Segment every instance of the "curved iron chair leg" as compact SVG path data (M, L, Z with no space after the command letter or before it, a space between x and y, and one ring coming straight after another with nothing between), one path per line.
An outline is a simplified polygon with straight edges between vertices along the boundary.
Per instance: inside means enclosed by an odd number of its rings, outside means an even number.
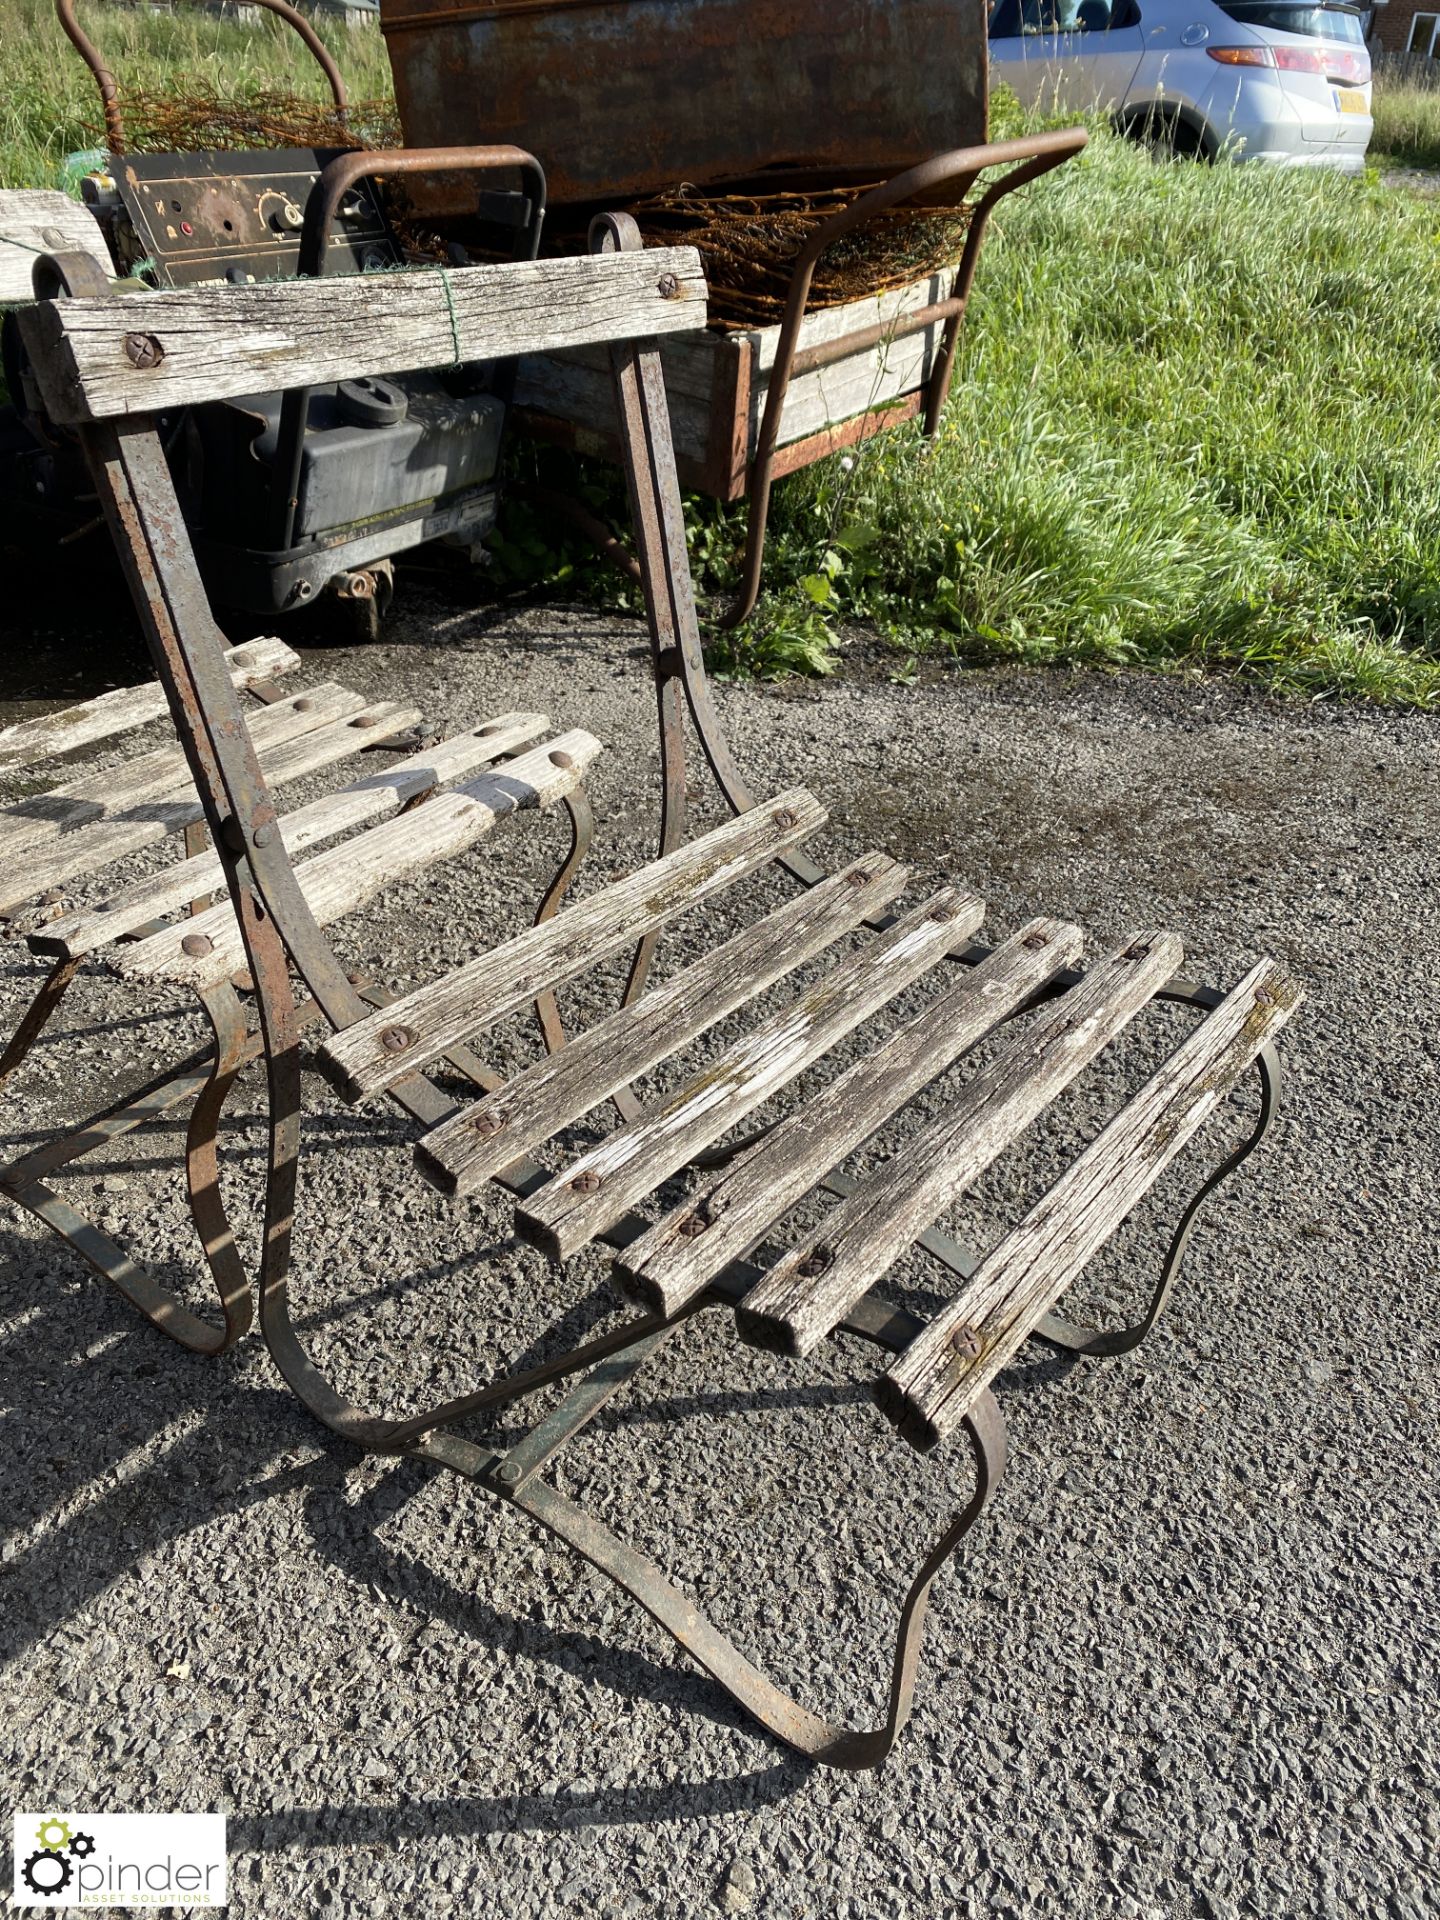
M251 1280L237 1249L219 1183L217 1131L224 1106L242 1067L256 1052L235 988L227 980L199 995L215 1034L216 1057L210 1080L191 1111L186 1140L186 1177L191 1213L219 1295L226 1331L225 1347L232 1345L249 1329L254 1314Z
M1055 1314L1046 1315L1035 1328L1035 1337L1071 1352L1093 1357L1116 1357L1135 1350L1149 1334L1160 1317L1182 1266L1187 1246L1200 1211L1207 1199L1264 1140L1277 1112L1280 1068L1277 1050L1267 1044L1254 1063L1260 1079L1260 1109L1255 1125L1245 1139L1216 1167L1186 1205L1171 1240L1156 1287L1141 1318L1129 1326L1109 1331L1095 1331L1077 1327Z
M592 844L594 833L594 814L588 797L582 786L563 800L571 827L571 845L537 909L534 924L538 925L554 916ZM547 989L535 998L534 1010L547 1051L553 1054L565 1045L566 1036L553 989Z
M58 960L36 992L30 1004L0 1056L0 1089L2 1089L27 1056L69 989L82 963L79 957L66 957Z
M258 1042L247 1032L238 1001L226 984L230 1008L220 993L203 996L216 1036L216 1049L203 1068L169 1074L113 1110L8 1167L0 1178L0 1190L38 1217L158 1328L187 1350L212 1356L226 1352L249 1327L252 1315L251 1289L226 1218L216 1177L215 1132L223 1104L241 1067L258 1052ZM186 1168L191 1208L220 1300L224 1324L217 1326L192 1312L115 1241L46 1184L45 1175L173 1109L193 1095L195 1103L188 1125Z
M951 1520L921 1563L901 1609L885 1719L873 1729L851 1730L826 1720L786 1695L741 1653L650 1560L614 1536L603 1524L540 1479L531 1480L510 1496L514 1502L632 1596L753 1718L780 1740L817 1762L848 1770L877 1768L890 1752L911 1713L930 1590L937 1575L979 1517L1004 1472L1005 1430L999 1407L987 1391L965 1421L977 1472L972 1500Z

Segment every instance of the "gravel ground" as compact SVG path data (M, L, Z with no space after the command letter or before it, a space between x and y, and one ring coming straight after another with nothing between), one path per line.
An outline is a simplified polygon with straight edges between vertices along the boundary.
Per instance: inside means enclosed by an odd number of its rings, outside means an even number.
M1419 1915L1436 1911L1436 1257L1437 1019L1426 959L1437 950L1440 722L1296 707L1189 680L937 671L902 689L863 657L827 684L720 689L721 706L761 790L803 777L835 808L824 855L877 845L983 892L1002 931L1041 909L1080 920L1096 945L1148 924L1180 927L1197 974L1224 983L1263 949L1294 966L1309 995L1289 1038L1286 1105L1276 1132L1209 1213L1170 1313L1137 1356L1076 1365L1039 1351L1005 1378L1013 1464L997 1499L936 1593L915 1720L881 1775L812 1770L757 1733L630 1603L475 1488L415 1465L363 1460L313 1427L253 1339L219 1363L174 1350L23 1215L6 1215L0 1294L7 1468L0 1590L0 1771L10 1804L117 1811L222 1808L230 1815L232 1909L241 1914L945 1915ZM819 1707L873 1717L907 1569L969 1485L963 1459L916 1462L869 1405L867 1354L843 1348L805 1367L748 1352L719 1313L694 1326L567 1456L560 1480L679 1574L754 1655ZM336 1113L317 1079L295 1306L326 1367L370 1405L415 1405L614 1312L601 1265L579 1259L558 1277L506 1241L504 1210L488 1200L449 1209L411 1176L406 1133L387 1112ZM637 627L568 612L471 615L422 592L385 645L308 662L371 690L408 690L443 723L528 704L597 731L610 748L592 783L602 827L586 886L641 858L654 780ZM510 822L476 863L392 894L345 935L346 956L403 985L520 921L561 840L555 822ZM135 1005L98 976L77 994L9 1097L6 1132L25 1140L195 1030L193 1016L156 998ZM68 1189L167 1273L188 1259L168 1129L86 1162ZM1044 1177L1045 1155L1093 1122L1103 1087L980 1192L961 1223L982 1239ZM28 696L64 654L81 694L134 664L109 636L72 656L61 631L32 631L4 694ZM1157 1209L1074 1303L1112 1316L1139 1301L1164 1225ZM227 1175L239 1219L252 1224L258 1086L239 1092ZM19 1011L28 963L11 949L0 960L5 1014ZM895 1286L923 1300L934 1276L902 1269Z

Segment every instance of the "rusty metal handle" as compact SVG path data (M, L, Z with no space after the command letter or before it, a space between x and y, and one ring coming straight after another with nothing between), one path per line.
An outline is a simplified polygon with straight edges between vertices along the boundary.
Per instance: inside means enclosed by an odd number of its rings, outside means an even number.
M801 252L793 270L755 452L748 479L749 511L742 583L733 601L714 621L723 631L735 628L751 615L758 599L775 455L786 397L792 377L889 338L898 338L944 319L946 332L927 386L924 431L933 438L951 382L958 335L990 213L1001 197L1077 155L1089 142L1085 129L1075 128L954 150L901 172L823 222ZM822 254L836 239L881 213L914 202L959 205L982 171L999 165L1010 169L986 189L974 210L949 298L891 323L859 329L806 354L796 352L816 267Z
M80 25L74 11L74 0L55 0L56 15L62 28L94 76L101 96L109 152L118 155L126 150L117 81L98 50ZM348 110L348 97L338 66L309 21L285 0L251 0L255 4L279 15L301 38L324 73L330 87L337 113L343 117Z
M360 150L340 154L325 167L307 201L296 272L304 278L323 275L326 244L342 198L360 179L377 174L405 175L432 172L486 172L518 169L530 181L535 212L529 231L530 259L536 256L545 204L546 184L543 166L531 153L512 145L474 147Z
M414 174L430 172L485 172L519 170L531 187L531 214L527 229L525 258L536 258L545 213L546 181L542 164L526 150L507 145L479 147L356 150L339 155L326 165L307 198L296 270L300 277L323 277L330 232L341 200L362 178L377 174ZM286 475L276 517L279 550L288 551L293 544L309 405L309 388L295 388L284 393L278 427L275 472Z

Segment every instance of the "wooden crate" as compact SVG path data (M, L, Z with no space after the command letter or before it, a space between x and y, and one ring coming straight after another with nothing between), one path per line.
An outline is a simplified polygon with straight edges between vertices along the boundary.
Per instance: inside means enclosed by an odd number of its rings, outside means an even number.
M781 330L778 324L749 330L678 335L660 343L680 479L684 486L727 501L744 497ZM918 413L942 338L943 325L937 322L923 331L865 349L791 380L773 468L779 477ZM584 453L619 458L608 357L604 350L582 349L521 360L515 396L528 430ZM798 344L802 351L945 300L950 292L954 269L947 269L893 292L810 314L801 327Z

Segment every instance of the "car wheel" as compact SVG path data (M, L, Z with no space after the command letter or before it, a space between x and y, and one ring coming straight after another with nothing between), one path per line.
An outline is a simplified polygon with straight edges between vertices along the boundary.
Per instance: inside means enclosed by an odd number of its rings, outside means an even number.
M1156 159L1187 159L1207 162L1213 155L1202 131L1174 110L1153 106L1127 118L1119 127L1121 133L1146 145Z

